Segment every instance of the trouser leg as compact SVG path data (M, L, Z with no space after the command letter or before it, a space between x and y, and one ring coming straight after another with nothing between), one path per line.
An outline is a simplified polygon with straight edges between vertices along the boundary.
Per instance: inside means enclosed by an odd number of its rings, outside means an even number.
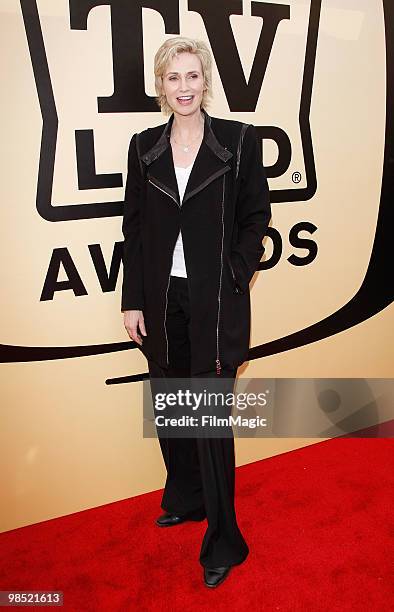
M179 438L159 436L159 441L167 472L167 476L162 499L161 506L164 510L179 515L195 511L204 511L204 505L203 490L198 457L197 442L195 438ZM171 378L188 378L190 374L190 344L188 331L189 319L189 312L184 289L187 279L171 278L168 296L166 328L169 345L169 357L170 369L164 369L152 361L148 361L150 376L168 380L168 390L170 390Z
M202 477L205 505L208 522L208 526L203 539L200 554L200 563L209 568L242 563L247 557L249 549L237 523L235 508L235 453L233 431L229 426L226 438L206 437L201 436L197 440L197 444L200 468ZM220 387L224 392L233 393L236 371L223 369L221 378L225 379L225 385ZM213 371L198 375L204 378L214 378L218 375ZM230 407L227 415L231 414Z

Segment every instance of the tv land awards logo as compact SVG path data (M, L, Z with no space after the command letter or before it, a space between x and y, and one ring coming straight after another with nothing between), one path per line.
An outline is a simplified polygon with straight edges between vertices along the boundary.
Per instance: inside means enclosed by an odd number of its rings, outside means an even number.
M163 37L184 34L203 38L210 44L221 90L218 95L228 106L227 118L241 118L243 113L255 124L262 141L262 152L267 144L277 151L277 159L271 166L265 162L273 208L282 204L309 202L311 206L318 187L315 159L316 146L310 120L322 7L331 4L329 0L312 0L301 5L297 2L225 1L193 0L183 1L73 0L58 2L56 11L63 10L59 34L59 45L53 31L47 31L48 11L44 0L19 0L42 118L41 145L37 180L36 211L45 222L56 223L122 216L123 203L110 196L125 187L122 172L103 172L96 143L96 132L109 133L123 142L125 133L139 131L141 122L148 126L164 122L153 96L148 94L146 85L149 48L154 40L155 50L161 41L148 34L164 26ZM393 154L394 10L389 1L383 0L386 54L386 135L381 198L375 237L366 276L357 293L336 312L314 324L268 343L250 348L250 359L257 358L313 342L353 326L380 311L393 301L393 287L381 274L390 255L389 237L392 226L392 209L389 198L393 196L392 162ZM100 23L112 45L112 66L107 62L113 77L113 91L108 95L97 95L98 75L83 75L83 58L78 66L74 60L75 83L86 84L86 89L65 92L60 85L62 72L68 65L62 54L70 40L70 54L77 50L75 34L90 38L92 58L101 41L100 30L90 33L91 20L97 10L106 11ZM271 226L266 240L270 243L272 255L260 264L261 271L274 267L281 258L284 239L294 248L301 247L305 253L301 256L295 252L287 259L294 266L310 266L317 254L316 225L304 217L292 225L286 237ZM62 246L54 249L48 258L47 273L42 286L40 301L52 300L58 290L73 289L76 297L87 294L68 249ZM130 347L129 342L85 346L55 347L1 346L2 361L19 361L60 358L110 352ZM71 203L56 200L56 181L66 154L62 149L65 127L73 134L76 182ZM121 262L121 243L115 243L109 274L99 244L88 246L97 275L115 289ZM257 16L260 28L253 51L249 57L250 73L246 75L235 31L245 35ZM287 101L272 89L275 80L287 79L292 94ZM262 99L266 110L271 111L270 124L261 125L252 117L262 117ZM285 27L294 27L296 45L286 45ZM83 113L79 114L75 100L84 98L88 101ZM281 62L285 77L279 79L272 68ZM58 281L61 265L69 280ZM83 121L88 123L91 115L93 124L81 127ZM193 31L183 31L183 24L187 24Z

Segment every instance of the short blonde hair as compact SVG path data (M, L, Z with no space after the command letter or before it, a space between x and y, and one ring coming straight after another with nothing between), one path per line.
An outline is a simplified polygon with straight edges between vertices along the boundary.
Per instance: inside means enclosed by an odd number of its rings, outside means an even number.
M197 55L201 61L202 71L204 82L204 90L202 98L201 107L206 109L209 104L209 99L212 98L212 62L211 53L205 42L186 37L177 36L166 40L156 52L154 60L155 87L157 96L156 101L164 114L169 116L173 110L168 103L163 88L163 76L169 62L178 54L184 52L192 53Z

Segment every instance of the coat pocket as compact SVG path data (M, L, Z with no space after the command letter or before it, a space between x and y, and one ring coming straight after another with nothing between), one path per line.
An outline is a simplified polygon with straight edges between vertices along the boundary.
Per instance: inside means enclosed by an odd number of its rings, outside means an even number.
M227 258L227 262L230 272L232 280L233 287L234 293L239 294L244 294L244 290L241 287L238 281L233 265L231 261L231 257L228 253L226 257Z

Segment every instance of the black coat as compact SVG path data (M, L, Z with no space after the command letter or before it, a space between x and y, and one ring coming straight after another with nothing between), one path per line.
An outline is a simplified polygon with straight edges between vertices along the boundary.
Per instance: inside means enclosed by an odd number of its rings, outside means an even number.
M166 330L167 297L174 246L181 228L190 299L191 375L215 370L219 375L222 367L235 368L248 359L250 335L250 302L249 283L258 266L264 249L262 244L271 216L269 190L255 127L238 121L212 117L204 110L204 135L187 184L182 204L179 196L170 141L170 132L174 114L165 124L134 134L130 142L122 229L124 237L123 256L123 278L121 310L139 309L143 311L147 335L143 337L142 353L165 368L168 364L168 340Z

